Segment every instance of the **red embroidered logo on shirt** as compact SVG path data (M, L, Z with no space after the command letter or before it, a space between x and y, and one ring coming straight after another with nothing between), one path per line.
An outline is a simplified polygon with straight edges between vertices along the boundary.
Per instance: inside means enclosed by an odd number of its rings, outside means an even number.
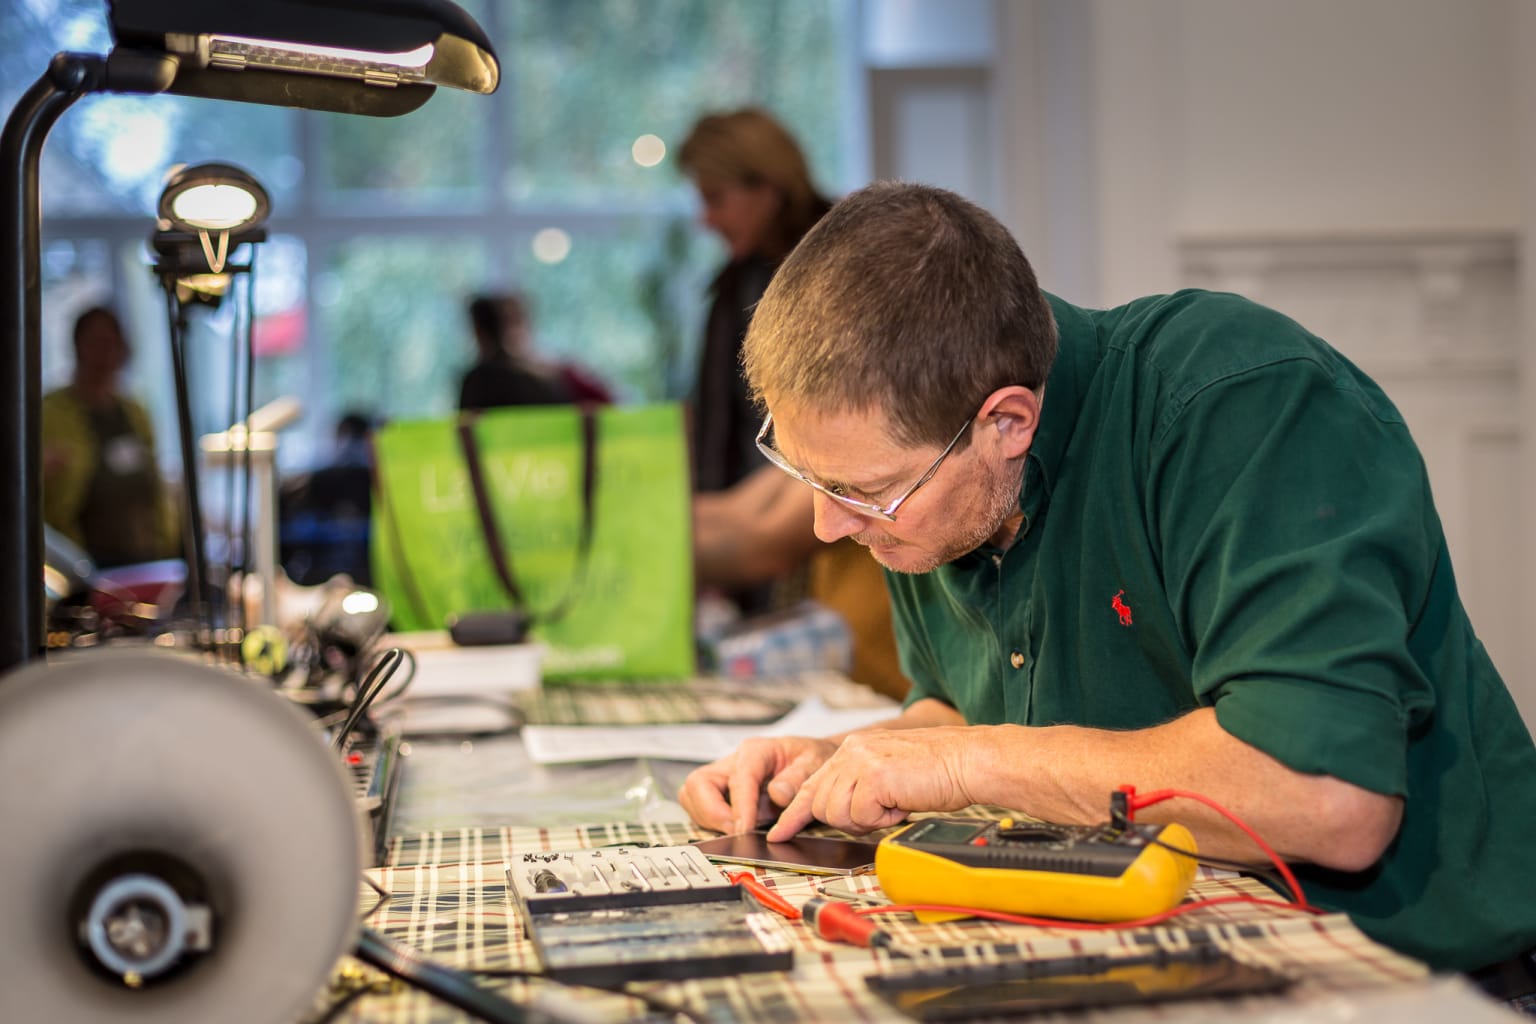
M1118 614L1120 625L1128 627L1132 625L1132 611L1130 607L1122 601L1122 597L1125 592L1122 588L1112 599L1111 604L1114 611Z

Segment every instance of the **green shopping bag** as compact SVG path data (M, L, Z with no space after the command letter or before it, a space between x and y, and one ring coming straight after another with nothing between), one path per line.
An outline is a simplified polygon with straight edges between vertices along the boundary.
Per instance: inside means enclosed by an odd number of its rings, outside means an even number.
M694 672L690 483L682 409L674 403L584 411L572 405L495 409L469 418L391 423L375 439L378 487L370 545L376 584L391 602L396 629L442 629L453 614L522 606L533 618L531 638L547 646L543 669L547 678L675 677Z

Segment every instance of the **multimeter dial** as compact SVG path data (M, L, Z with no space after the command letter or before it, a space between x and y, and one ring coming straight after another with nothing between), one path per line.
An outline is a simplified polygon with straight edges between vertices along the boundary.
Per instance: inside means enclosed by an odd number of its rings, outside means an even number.
M1105 826L1085 827L1005 821L967 822L954 819L928 819L890 838L893 843L922 849L951 860L976 867L1013 868L1112 877L1121 875L1162 827L1133 825L1123 831Z

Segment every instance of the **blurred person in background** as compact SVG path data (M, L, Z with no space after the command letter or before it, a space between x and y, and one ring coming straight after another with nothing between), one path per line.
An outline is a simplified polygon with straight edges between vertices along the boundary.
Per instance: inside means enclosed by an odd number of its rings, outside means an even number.
M765 464L754 443L759 417L740 370L740 350L753 310L780 262L831 205L813 182L801 147L783 125L759 108L705 114L693 126L678 150L678 164L694 185L701 204L701 222L721 239L727 251L727 262L714 278L697 373L689 400L694 488L699 495L726 491ZM770 575L729 579L701 575L700 583L717 587L739 614L756 615L790 599L773 583L794 570L785 568ZM787 537L782 548L814 550L815 540L807 525L804 536Z
M333 447L326 460L307 473L285 481L279 494L280 560L287 578L300 585L317 585L342 572L357 583L368 586L372 583L369 554L373 462L371 442L375 424L374 416L359 410L345 412L336 423Z
M156 444L150 417L143 405L119 392L120 379L132 352L118 316L107 307L97 305L79 314L73 327L74 368L70 383L43 396L42 413L43 521L83 548L99 568L168 559L179 554L178 521L173 496L162 481L156 460Z
M607 387L585 371L569 363L555 363L539 359L533 351L528 305L522 296L511 293L477 295L469 302L468 313L476 345L477 361L462 377L458 408L463 411L506 406L609 402L613 399Z
M740 350L753 310L781 262L832 204L814 184L802 148L783 125L762 109L747 108L701 116L679 148L678 164L693 183L702 205L701 221L723 241L729 258L715 278L691 405L695 493L693 506L695 570L700 587L726 595L739 613L752 616L808 597L839 613L847 624L853 641L852 678L899 700L908 685L897 664L889 601L878 565L854 543L823 544L814 535L811 496L785 485L787 478L765 462L754 441L763 415L751 399L740 365Z
M678 164L694 185L702 205L702 223L722 239L728 252L728 261L715 278L696 379L690 401L693 420L692 438L695 488L703 492L725 490L764 464L753 443L761 416L751 400L740 369L740 349L753 310L780 262L830 207L830 201L816 188L800 146L780 123L759 108L703 115L694 125L679 149Z

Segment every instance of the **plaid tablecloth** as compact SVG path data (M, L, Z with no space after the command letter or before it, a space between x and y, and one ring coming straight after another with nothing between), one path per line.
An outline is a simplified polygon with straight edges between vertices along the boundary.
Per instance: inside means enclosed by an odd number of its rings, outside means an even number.
M1079 1022L1161 1020L1197 1021L1347 1019L1337 1013L1377 994L1400 994L1403 987L1432 987L1426 968L1369 940L1343 915L1315 916L1246 904L1231 904L1194 911L1165 926L1129 931L1086 932L1010 925L977 920L923 924L904 914L881 915L879 921L901 948L915 954L985 964L1013 959L1172 949L1198 942L1215 944L1240 960L1273 968L1296 982L1284 994L1135 1007L1060 1018ZM560 1019L601 1020L672 1019L635 998L506 975L540 970L537 953L523 931L505 873L509 861L527 852L578 849L622 843L676 845L709 835L689 825L610 823L556 828L468 828L395 838L384 866L369 872L389 898L366 887L360 894L366 925L420 950L444 965L485 972L485 985L515 1001L540 1005ZM820 940L805 924L784 922L795 938L795 970L630 986L656 1004L684 1007L698 1019L751 1022L816 1020L899 1021L908 1019L867 991L865 976L911 964L912 959L892 960L888 954ZM464 1013L348 960L318 1006L315 1019L421 1024L470 1020ZM879 895L874 875L834 879L765 871L759 876L796 906L824 889L836 896ZM1273 897L1273 892L1251 879L1204 872L1190 893L1190 899L1234 893Z

